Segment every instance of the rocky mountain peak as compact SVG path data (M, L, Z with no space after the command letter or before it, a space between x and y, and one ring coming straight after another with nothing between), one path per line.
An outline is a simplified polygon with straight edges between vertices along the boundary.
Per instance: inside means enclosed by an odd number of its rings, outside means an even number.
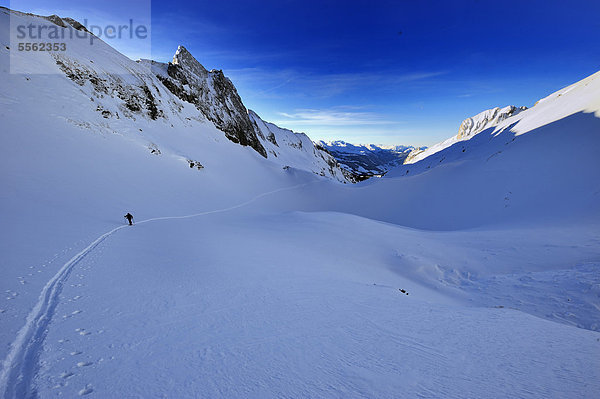
M476 115L462 121L460 125L458 133L454 136L427 149L416 149L410 153L404 164L412 164L447 148L460 141L468 140L487 129L495 127L503 121L528 109L524 106L519 107L510 105L502 108L496 107L483 111Z
M502 121L512 116L516 115L520 112L527 109L527 107L518 107L512 105L502 108L496 107L482 112L472 117L466 119L461 123L457 137L458 141L474 135L488 128L496 125Z
M233 83L219 70L207 71L192 55L184 46L179 46L173 58L172 62L168 64L166 76L162 75L156 75L168 89L178 98L195 105L197 109L219 129L223 131L228 139L245 146L250 146L263 156L267 157L266 151L257 136L257 129L250 119L247 111Z
M179 45L177 51L173 57L172 64L177 65L183 68L188 70L192 74L198 76L206 76L208 72L206 68L199 62L193 56L183 45Z

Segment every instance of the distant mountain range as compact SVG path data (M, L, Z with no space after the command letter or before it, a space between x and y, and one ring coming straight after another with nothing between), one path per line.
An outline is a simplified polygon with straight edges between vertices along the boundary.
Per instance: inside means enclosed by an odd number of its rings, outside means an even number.
M398 145L392 146L374 145L376 144L356 145L340 140L336 141L326 142L321 140L315 143L317 146L327 150L339 162L340 166L354 175L359 181L374 176L380 176L384 174L389 170L403 164L405 160L412 151L417 150L414 146ZM427 147L419 147L418 150L423 150Z
M375 176L382 176L390 170L404 164L410 164L420 161L449 147L458 142L468 140L484 130L494 127L510 117L517 115L528 108L523 106L519 107L511 105L503 108L497 107L483 111L476 115L463 120L459 127L457 134L431 147L417 147L406 145L385 146L372 144L358 145L339 140L330 142L320 141L316 142L317 147L325 149L338 161L341 167L353 175L356 180L362 180Z

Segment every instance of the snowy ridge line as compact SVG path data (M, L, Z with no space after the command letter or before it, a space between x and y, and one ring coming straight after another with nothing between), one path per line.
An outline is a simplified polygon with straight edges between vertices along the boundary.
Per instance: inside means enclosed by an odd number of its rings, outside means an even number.
M73 268L104 240L118 231L129 226L123 225L103 234L64 264L61 268L44 286L37 302L27 317L25 325L20 329L15 340L12 344L9 352L2 365L2 371L0 375L0 391L4 399L31 397L30 387L36 367L36 363L46 335L48 326L59 302L59 295ZM296 189L314 183L310 182L274 190L260 194L240 204L224 208L190 215L161 217L146 219L135 224L140 224L153 221L192 218L209 214L225 212L243 207L259 199L279 192Z

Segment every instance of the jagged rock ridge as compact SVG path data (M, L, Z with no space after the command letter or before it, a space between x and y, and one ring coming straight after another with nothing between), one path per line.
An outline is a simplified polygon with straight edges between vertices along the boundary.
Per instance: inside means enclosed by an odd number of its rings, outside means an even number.
M102 122L83 120L72 114L69 119L72 123L87 127L98 126L102 129L119 133L122 129L136 131L143 136L141 125L150 122L164 132L182 124L201 134L206 131L206 123L213 125L231 141L251 148L274 164L307 171L345 183L352 181L352 176L345 174L331 155L314 145L306 135L294 133L263 121L254 113L249 113L232 82L219 70L208 71L185 47L179 46L171 62L165 63L144 59L134 62L108 45L99 38L95 38L93 48L89 45L91 32L75 20L52 15L47 17L17 12L2 8L5 19L10 15L18 16L25 23L60 27L65 30L77 29L86 33L82 35L65 35L70 38L69 51L43 53L34 63L44 63L33 67L39 70L65 76L77 86L83 104L88 101ZM164 154L165 150L157 147L149 136L147 146L151 154L157 155ZM188 162L187 154L176 154ZM194 160L194 166L205 164ZM11 51L7 43L5 50Z
M324 148L319 145L314 143L306 134L293 132L292 130L281 128L272 123L262 120L254 111L248 110L249 116L257 128L262 145L267 149L268 159L277 159L279 163L284 164L284 168L289 171L289 167L309 169L315 173L322 176L329 176L343 183L358 181L353 174L345 170L331 154Z
M416 149L411 152L405 160L405 164L411 164L417 162L442 150L460 141L467 140L487 129L494 127L503 121L528 109L524 106L518 107L511 105L503 108L496 107L482 112L472 117L463 120L459 128L458 134L446 140L426 149Z
M167 65L166 74L157 74L157 76L172 93L182 100L193 104L231 140L242 145L250 146L266 158L268 156L257 136L256 128L249 118L248 113L233 83L225 76L221 70L206 70L189 52L185 47L179 45L172 62Z
M519 107L511 105L503 108L496 107L482 112L473 117L467 118L461 123L457 137L457 139L461 140L474 135L489 127L495 126L502 121L527 109L525 106Z

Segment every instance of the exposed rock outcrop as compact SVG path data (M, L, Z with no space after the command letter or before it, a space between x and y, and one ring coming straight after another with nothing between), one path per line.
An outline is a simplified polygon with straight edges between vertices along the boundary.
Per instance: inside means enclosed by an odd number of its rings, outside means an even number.
M93 47L89 45L91 34L77 21L55 15L45 17L14 12L20 16L31 17L36 24L57 29L61 34L76 29L84 32L71 38L74 42L69 52L47 52L53 73L63 74L90 103L100 120L99 130L116 132L130 123L131 130L144 134L140 126L149 123L154 129L160 126L165 135L173 126L198 127L197 132L209 131L213 134L213 125L231 141L251 148L272 162L282 165L288 165L291 171L308 171L344 183L352 180L329 153L316 146L308 136L277 127L264 121L245 107L233 83L219 70L208 70L189 53L183 46L179 46L171 62L165 63L144 59L133 61L115 50L98 38ZM151 143L148 148L151 154L157 155L170 153L166 146L160 149ZM201 163L184 155L183 158L191 168L198 169L204 168ZM91 126L86 120L75 123ZM5 14L13 12L0 7Z
M409 154L404 163L409 164L415 163L448 147L460 141L467 140L487 129L494 127L503 121L518 114L523 111L527 110L527 107L517 107L512 105L502 108L496 107L482 112L472 117L465 119L460 125L458 133L446 140L426 149L415 149Z
M247 111L233 83L219 70L207 71L183 46L179 46L173 60L167 67L167 74L158 74L157 76L172 93L184 101L194 104L198 110L218 128L223 131L228 139L245 146L250 146L263 156L267 157L266 150L258 139L255 125L250 121Z
M343 169L334 157L323 147L314 143L305 133L297 133L288 129L281 128L272 123L266 122L259 117L254 111L249 110L248 113L250 119L256 127L258 132L258 136L262 144L267 150L267 158L285 165L284 170L289 170L293 168L308 170L318 175L334 179L344 183L356 181L352 173Z
M457 137L458 140L462 140L478 133L489 127L495 126L502 121L527 109L527 107L517 107L513 105L502 108L497 107L482 112L473 117L467 118L461 123Z

